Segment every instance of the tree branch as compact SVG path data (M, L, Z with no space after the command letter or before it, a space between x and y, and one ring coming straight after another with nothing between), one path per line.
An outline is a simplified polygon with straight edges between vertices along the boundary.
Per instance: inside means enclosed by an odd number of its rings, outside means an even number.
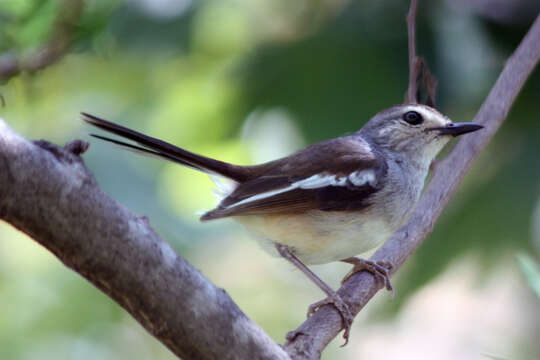
M411 0L409 12L406 18L408 34L409 75L409 82L407 91L405 95L405 104L411 104L422 103L435 108L435 101L437 84L437 80L431 73L424 58L416 56L416 33L415 29L416 23L416 16L418 5L418 0Z
M86 150L89 144L77 140L61 148L44 141L30 142L16 134L0 118L0 218L24 232L53 253L67 266L82 275L126 310L144 327L178 356L187 359L288 359L288 355L239 309L224 290L215 287L154 232L145 217L137 217L102 191L78 155Z
M419 59L416 54L415 29L418 0L411 0L410 7L408 14L406 18L408 31L408 43L409 65L409 84L408 89L406 94L405 103L417 103L417 85L419 72L419 68L418 63Z
M540 14L529 31L508 61L494 86L473 121L484 125L485 129L460 140L449 155L438 164L431 181L426 188L408 224L395 233L372 257L372 261L389 261L394 265L392 272L397 271L404 262L421 244L432 230L435 223L475 159L494 135L505 119L517 95L540 59ZM326 305L303 323L294 333L298 335L285 344L286 351L295 359L318 359L323 349L342 329L341 317L334 307ZM382 287L382 283L377 283L372 275L366 272L354 274L337 292L347 303L356 315Z
M12 52L8 52L0 56L0 82L6 81L22 72L34 73L60 60L70 48L73 41L73 32L76 25L83 12L85 3L83 0L63 0L54 23L52 32L48 41L37 51L33 54L25 57L21 59Z

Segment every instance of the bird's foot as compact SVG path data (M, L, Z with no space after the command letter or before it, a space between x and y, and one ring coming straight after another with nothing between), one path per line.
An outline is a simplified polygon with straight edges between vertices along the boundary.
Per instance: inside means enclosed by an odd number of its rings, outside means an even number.
M343 261L354 265L350 272L346 275L342 281L342 285L345 282L354 274L361 271L367 271L374 275L376 279L382 281L386 289L392 293L392 298L394 295L394 290L390 280L390 272L393 266L390 262L384 261L372 261L354 257L346 259L342 260Z
M350 331L354 318L354 316L350 310L349 306L345 303L343 299L336 293L332 295L328 296L328 297L309 306L307 316L309 317L315 313L319 308L325 305L333 305L338 311L342 319L344 331L343 337L345 341L342 347L347 345L350 333Z

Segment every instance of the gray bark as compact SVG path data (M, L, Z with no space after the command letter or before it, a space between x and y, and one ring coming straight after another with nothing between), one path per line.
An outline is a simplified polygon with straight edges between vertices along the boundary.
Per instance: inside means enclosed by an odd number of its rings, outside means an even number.
M187 359L288 359L287 354L238 308L225 291L214 286L198 271L180 256L152 230L147 218L136 216L107 195L100 189L78 155L87 148L87 143L75 141L62 148L43 141L31 142L17 135L0 118L0 218L22 231L56 255L64 264L84 277L122 306L144 327L178 356Z

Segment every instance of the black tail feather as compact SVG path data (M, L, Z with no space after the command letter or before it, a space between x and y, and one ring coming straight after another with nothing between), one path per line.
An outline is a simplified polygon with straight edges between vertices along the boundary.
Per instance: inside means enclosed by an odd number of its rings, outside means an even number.
M95 134L90 134L90 136L112 143L121 147L127 150L135 152L140 154L159 158L178 163L184 166L192 168L196 170L205 172L205 170L194 166L184 161L160 152L151 150L128 143L111 138Z
M172 161L204 172L217 174L229 178L238 182L245 182L249 177L249 168L235 165L210 158L190 152L158 139L143 134L127 128L86 113L81 113L84 121L103 130L133 141L142 146L142 147L99 135L91 134L92 136L118 145L130 150Z

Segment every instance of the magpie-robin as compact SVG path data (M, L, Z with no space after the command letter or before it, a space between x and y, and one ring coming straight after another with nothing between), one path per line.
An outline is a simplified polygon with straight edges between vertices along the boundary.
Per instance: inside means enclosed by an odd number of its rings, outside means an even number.
M343 316L346 338L353 318L347 306L335 292L304 265L343 261L355 265L347 277L358 271L367 270L383 281L388 290L392 290L388 274L391 264L373 262L353 257L379 246L407 221L421 193L431 162L452 137L475 131L483 127L473 123L455 123L431 107L417 104L395 106L380 112L354 134L314 144L284 158L254 166L239 166L195 154L162 141L84 113L83 119L94 126L133 141L136 145L93 134L96 137L130 149L178 163L212 175L216 175L232 180L233 186L226 192L217 207L201 216L202 221L231 217L249 229L271 253L279 254L299 268L327 294L328 298L311 306L309 314L325 303L333 303Z

